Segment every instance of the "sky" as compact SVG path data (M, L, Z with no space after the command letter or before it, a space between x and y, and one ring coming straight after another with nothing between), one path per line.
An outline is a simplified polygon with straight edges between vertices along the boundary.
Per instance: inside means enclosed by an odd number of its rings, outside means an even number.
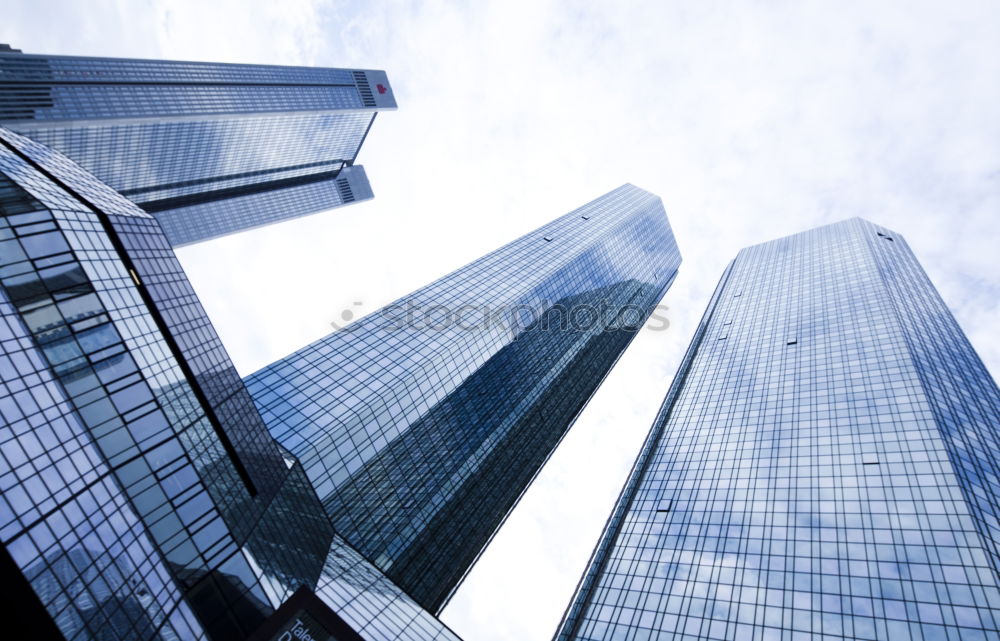
M372 201L178 250L179 256L240 372L246 374L326 334L345 308L358 315L370 312L627 181L661 196L685 260L664 302L669 329L639 334L449 604L441 618L467 641L543 641L551 638L722 269L742 247L858 215L903 234L992 373L1000 369L1000 61L1000 5L994 2L663 2L400 2L89 0L4 0L0 40L29 52L385 69L400 107L379 115L360 155L376 195Z

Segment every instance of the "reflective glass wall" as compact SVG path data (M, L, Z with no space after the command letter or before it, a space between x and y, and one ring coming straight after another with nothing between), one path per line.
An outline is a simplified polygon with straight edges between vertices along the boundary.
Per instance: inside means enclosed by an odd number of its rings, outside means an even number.
M681 258L659 197L627 184L248 377L246 382L272 434L301 460L339 534L429 611L438 612L626 346L672 283Z
M997 557L997 468L1000 392L900 235L857 218L742 250L723 275L557 636L559 640L830 639L994 639L1000 636L1000 598Z
M389 82L382 71L35 55L0 50L0 124L57 149L160 220L171 244L179 246L307 214L372 197L362 167L354 167L354 178L342 172L353 165L377 111L396 108Z

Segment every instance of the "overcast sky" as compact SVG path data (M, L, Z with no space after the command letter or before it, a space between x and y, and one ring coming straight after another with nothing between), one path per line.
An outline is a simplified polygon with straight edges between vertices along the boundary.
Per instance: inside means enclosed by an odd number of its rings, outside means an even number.
M627 181L662 196L685 260L667 298L669 331L639 335L445 611L443 619L468 641L541 641L550 639L719 275L738 248L857 215L903 233L991 371L1000 369L1000 277L1000 4L993 2L648 2L492 2L448 3L273 1L3 0L0 39L27 52L376 68L387 70L400 110L379 115L360 155L377 197L369 202L180 250L179 255L241 373L246 374L325 334L344 308L366 313Z

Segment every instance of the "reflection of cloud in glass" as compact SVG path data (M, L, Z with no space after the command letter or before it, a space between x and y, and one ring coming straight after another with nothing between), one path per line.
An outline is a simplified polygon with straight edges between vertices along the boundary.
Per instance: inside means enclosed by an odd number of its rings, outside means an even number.
M956 604L944 586L996 585L995 559L979 518L993 519L994 507L968 486L984 476L997 479L990 458L1000 447L991 425L1000 410L1000 395L900 236L876 233L881 229L857 218L743 250L726 272L652 434L651 449L627 489L606 538L560 638L613 638L640 620L651 630L685 629L689 634L721 638L800 632L875 639L880 630L909 630L901 599L921 601L918 626L927 637L942 633L945 616ZM995 628L977 615L966 619L968 633ZM974 456L963 455L971 434L983 448ZM646 561L654 558L674 565L656 572ZM958 554L960 540L976 552L969 556ZM951 430L956 415L963 416L961 431ZM719 553L730 554L728 568L720 564Z
M674 278L680 257L659 198L627 184L388 306L248 377L248 385L273 435L300 457L339 533L419 602L435 612L448 597L639 328L624 322L623 313L637 306L644 321ZM500 322L481 323L471 328L450 318L455 310L487 309L498 314ZM564 310L597 309L594 323L560 322Z

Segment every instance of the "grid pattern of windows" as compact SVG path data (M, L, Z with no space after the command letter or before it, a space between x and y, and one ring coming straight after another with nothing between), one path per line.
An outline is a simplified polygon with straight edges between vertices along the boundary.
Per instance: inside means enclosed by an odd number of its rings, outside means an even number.
M273 435L300 458L338 532L426 609L438 611L672 281L681 259L659 198L627 184L390 305L246 378L248 387Z
M909 258L904 239L883 229L875 256L886 281L913 360L960 485L981 533L996 571L1000 572L1000 467L997 455L1000 450L1000 395L995 384L943 301L934 290L924 286L928 278L917 262Z
M462 641L451 630L421 607L341 538L335 536L316 591L318 596L367 641Z
M172 208L155 215L172 247L177 247L279 222L354 202L371 199L373 194L363 167L358 164L341 169L336 177L244 196L239 196L191 206Z
M345 202L323 182L354 161L377 111L396 107L384 73L376 71L27 55L0 51L0 123L64 153L95 176L159 217L169 210L176 236L190 243L247 228L329 209Z
M114 232L104 244L110 245L115 241L119 244L117 256L141 290L149 310L157 314L166 333L175 343L174 356L195 382L203 398L198 399L211 407L213 416L242 457L254 460L255 489L269 498L285 470L280 453L261 422L245 389L173 252L155 220L64 157L22 137L7 136L8 143L27 158L43 164L49 175L74 189L90 202L99 205L98 217L106 223L105 230Z
M0 416L0 457L8 470L0 475L0 538L13 561L66 639L244 639L272 610L301 586L316 587L331 604L345 607L367 641L458 639L338 538L300 463L270 437L155 220L61 155L0 128L0 346ZM224 448L213 418L229 438L231 451ZM242 481L235 464L243 465L252 484ZM385 620L365 618L385 611Z
M996 639L1000 633L1000 592L998 588L996 487L1000 393L904 241L897 235L858 218L744 249L724 274L556 638L598 640Z
M3 174L46 208L8 218L12 240L5 245L0 281L88 433L171 572L172 577L213 639L243 638L279 603L300 585L313 585L319 575L333 531L299 466L273 442L154 219L61 156L33 142L0 130L5 146ZM71 549L50 555L60 577L87 554ZM101 211L94 211L52 181L58 180ZM39 596L54 594L54 583L35 584ZM248 468L253 490L241 480L237 464ZM289 527L298 530L296 541L286 541ZM227 451L223 437L228 435L232 451ZM43 166L46 176L30 165Z
M39 120L72 120L102 118L189 116L193 113L220 114L358 108L364 107L352 70L341 69L103 58L35 55L8 52L0 54L0 77L4 90L0 105L0 122L21 118Z
M0 288L0 412L3 418L0 439L3 472L0 476L0 539L66 638L150 638L177 639L204 638L200 628L169 577L167 566L157 554L122 491L110 478L110 472L30 331L7 296L6 288ZM25 281L24 272L5 259L20 252L14 229L46 226L42 205L0 173L0 256L5 257L0 271L4 280Z
M113 468L130 468L120 472L127 493L135 486L136 470L149 471L147 466L136 464L136 458L159 452L171 466L180 453L177 444L179 434L189 434L190 443L199 443L212 429L172 356L157 333L155 323L96 214L79 202L68 209L42 210L34 215L32 224L11 226L19 246L11 245L3 260L8 272L2 284L91 432L101 453ZM156 537L168 559L208 566L222 539L205 539L199 547L184 542L200 528L192 526L204 519L209 523L219 517L211 505L203 503L190 512L190 522L178 522L174 528L161 528L162 537ZM59 189L39 174L18 182L42 201L47 199L39 188ZM180 488L181 503L188 498L184 493L197 482L189 461L181 461L179 477L189 481ZM7 149L4 159L25 168L24 162ZM203 455L209 458L224 458L224 453L218 448ZM147 489L139 484L136 493Z
M24 135L61 151L106 183L140 204L175 197L330 171L338 167L334 163L353 160L372 118L371 113L333 113L329 114L293 114L278 116L173 122L149 122L121 125L49 128L25 131Z

